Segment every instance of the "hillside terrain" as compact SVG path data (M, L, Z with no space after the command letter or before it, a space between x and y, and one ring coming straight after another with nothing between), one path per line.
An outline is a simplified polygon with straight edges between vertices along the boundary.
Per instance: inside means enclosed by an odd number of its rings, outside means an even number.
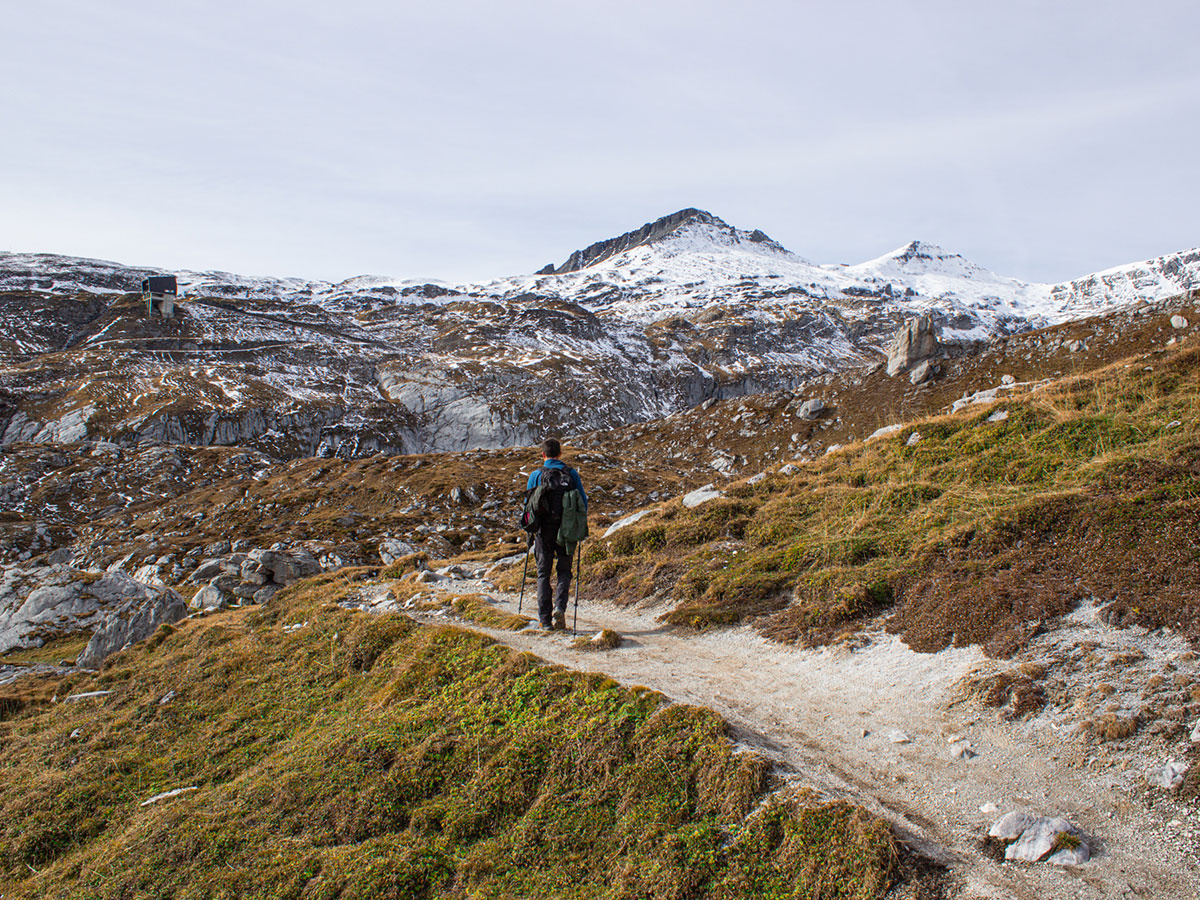
M763 236L691 209L585 249L533 276L479 286L409 285L365 279L335 287L203 273L180 320L145 320L126 291L131 270L49 257L0 259L7 328L0 480L0 815L4 897L725 897L894 898L1195 897L1200 880L1200 292L1187 292L1195 260L1186 254L1057 287L1012 283L923 244L857 267L813 266ZM579 637L531 629L514 511L538 452L520 444L571 414L566 456L588 483L592 537L583 545ZM592 334L559 377L610 399L622 388L645 399L646 379L690 366L713 381L638 409L527 412L493 385L525 393L543 363L506 368L510 346L548 320ZM527 428L437 451L428 411L395 401L431 358L399 346L448 323L438 375ZM1020 840L987 836L1002 813L1070 820L1046 845L1064 865L1005 860ZM729 368L696 362L678 336L705 323L727 329ZM807 303L830 331L788 331ZM891 337L902 324L922 351L902 354Z
M104 439L130 448L143 443L243 447L281 458L373 455L502 447L531 443L547 431L603 429L660 418L704 401L793 388L812 377L878 361L896 329L915 314L929 314L944 344L966 348L977 342L1142 301L1157 301L1200 286L1200 251L1187 251L1057 285L1032 284L996 275L959 256L918 240L859 266L816 265L757 231L743 231L702 210L686 209L571 255L567 262L532 275L474 284L418 283L365 276L336 284L194 272L176 272L185 299L172 320L148 319L134 290L153 271L97 261L42 255L0 254L0 316L7 326L0 340L0 444Z

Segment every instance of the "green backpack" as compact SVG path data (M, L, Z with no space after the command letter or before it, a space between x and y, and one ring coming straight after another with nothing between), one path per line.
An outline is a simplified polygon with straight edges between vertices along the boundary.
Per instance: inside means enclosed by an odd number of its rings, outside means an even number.
M568 555L574 555L575 548L588 534L587 516L583 498L578 490L571 490L564 494L562 500L563 513L562 520L558 533L557 543L565 548Z

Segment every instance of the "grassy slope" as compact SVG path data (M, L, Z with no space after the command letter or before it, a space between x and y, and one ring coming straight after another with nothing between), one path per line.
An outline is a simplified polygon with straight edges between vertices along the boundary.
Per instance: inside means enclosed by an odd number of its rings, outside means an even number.
M498 897L876 897L895 879L897 848L886 825L845 804L767 793L768 765L754 754L734 751L722 720L707 710L667 703L656 693L552 667L460 629L419 627L403 616L354 614L333 603L361 588L345 575L324 576L287 591L270 605L182 623L111 659L100 676L72 675L53 685L57 693L112 690L104 699L48 704L46 688L0 705L0 879L7 897L335 898ZM140 802L165 790L195 786L199 789L144 808Z
M775 474L754 485L735 483L724 498L688 511L676 501L605 541L595 542L588 557L594 589L613 598L637 599L655 591L673 602L668 621L705 628L754 618L767 633L782 640L817 643L837 638L895 603L892 625L918 650L978 642L999 656L1014 652L1038 626L1092 595L1103 603L1111 620L1176 628L1200 640L1200 368L1200 349L1193 340L1179 348L1157 351L1052 385L1031 395L911 424L892 436L853 446L805 466L793 477Z

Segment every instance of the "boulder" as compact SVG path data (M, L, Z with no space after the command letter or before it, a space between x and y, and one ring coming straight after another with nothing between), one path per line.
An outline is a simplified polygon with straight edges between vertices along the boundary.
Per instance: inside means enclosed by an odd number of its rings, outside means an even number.
M989 836L1008 843L1005 853L1005 860L1031 862L1045 862L1056 865L1078 865L1088 861L1090 857L1090 849L1080 836L1078 829L1062 817L1036 817L1024 812L1013 812L1006 814L989 829Z
M86 647L76 659L76 665L89 668L98 668L106 657L112 653L122 650L152 635L161 625L174 623L187 615L187 608L182 598L175 591L167 589L149 597L130 600L121 607L105 615Z
M1189 324L1188 320L1184 316L1176 314L1172 316L1170 322L1172 327L1176 329L1183 329L1187 328Z
M308 551L302 550L287 552L276 550L255 549L249 552L247 562L254 562L258 566L249 570L265 576L262 584L270 582L282 586L290 585L301 578L321 571L321 565Z
M941 369L932 360L926 359L918 363L910 370L909 377L910 384L918 385L927 381Z
M811 421L819 418L820 414L825 408L824 402L819 398L812 398L803 402L799 408L796 414L798 418Z
M209 584L199 589L188 605L193 609L206 612L224 608L229 605L227 593L216 586Z
M248 559L243 562L240 571L240 576L243 582L260 586L266 583L271 574L258 560Z
M920 363L930 359L940 351L932 316L925 315L909 321L896 334L887 351L887 376L892 377L902 372L911 370Z
M1049 856L1044 862L1054 865L1079 865L1086 862L1090 859L1090 847L1081 840L1075 847L1064 847Z
M408 542L389 538L382 541L379 546L379 555L384 566L389 565L400 559L420 552L420 548Z
M264 604L268 602L281 588L276 585L265 585L254 592L252 599L255 603Z
M189 580L195 582L205 582L223 573L224 570L221 559L207 559L202 562L193 570L189 576Z

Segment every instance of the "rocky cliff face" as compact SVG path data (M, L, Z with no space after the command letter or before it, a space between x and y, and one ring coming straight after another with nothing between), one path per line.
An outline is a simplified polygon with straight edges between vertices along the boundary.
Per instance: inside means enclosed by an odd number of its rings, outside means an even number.
M657 418L704 401L794 386L815 375L879 362L898 327L924 315L945 345L962 345L1118 304L1158 298L1200 281L1200 250L1055 286L1029 284L995 275L957 255L920 241L857 266L820 266L798 257L758 231L742 231L701 210L686 209L572 254L563 265L532 275L475 284L443 285L364 277L336 284L245 277L216 272L177 272L184 296L174 320L148 320L134 291L149 269L55 256L0 254L0 311L7 326L0 338L0 444L108 440L125 447L148 444L240 445L282 458L488 448L532 442L547 432L575 433Z

